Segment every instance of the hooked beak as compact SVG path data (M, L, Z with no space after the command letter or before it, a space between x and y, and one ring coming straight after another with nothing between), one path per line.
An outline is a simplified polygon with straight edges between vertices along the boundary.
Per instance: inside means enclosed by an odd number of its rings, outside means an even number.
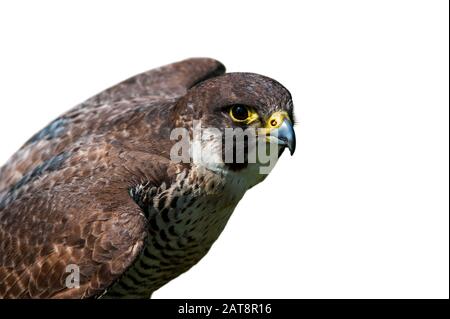
M270 134L271 137L275 137L277 139L277 143L288 148L292 157L293 153L294 154L296 146L296 136L291 121L287 118L285 118L279 128L272 130Z
M283 147L281 151L286 147L290 149L290 154L293 155L295 151L296 145L296 138L292 123L287 112L283 111L279 111L272 114L266 123L266 133L267 142L271 143L275 143Z

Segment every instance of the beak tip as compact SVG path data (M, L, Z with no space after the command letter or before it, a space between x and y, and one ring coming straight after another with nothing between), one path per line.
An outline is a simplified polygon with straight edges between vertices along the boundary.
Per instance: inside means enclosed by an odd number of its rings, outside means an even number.
M293 141L289 141L287 144L288 149L289 148L290 154L292 157L295 152L296 148L295 142L295 138Z
M295 132L292 125L290 121L285 121L286 123L286 129L282 131L283 138L285 142L287 147L289 148L290 153L291 157L295 152L296 148L296 137Z

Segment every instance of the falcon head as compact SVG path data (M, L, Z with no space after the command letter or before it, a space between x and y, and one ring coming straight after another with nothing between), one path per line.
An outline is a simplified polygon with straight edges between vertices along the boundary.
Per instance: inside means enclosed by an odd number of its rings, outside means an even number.
M293 104L291 95L287 89L275 80L261 75L250 73L228 73L223 75L208 79L191 88L183 98L177 103L174 114L177 125L189 128L192 141L190 157L194 164L202 165L209 169L231 174L252 175L252 185L262 181L286 148L293 154L295 150L296 142L295 133L293 129ZM268 165L272 166L265 174L260 168ZM259 151L260 147L265 145L265 150ZM198 139L199 129L201 135ZM195 155L200 152L200 156Z

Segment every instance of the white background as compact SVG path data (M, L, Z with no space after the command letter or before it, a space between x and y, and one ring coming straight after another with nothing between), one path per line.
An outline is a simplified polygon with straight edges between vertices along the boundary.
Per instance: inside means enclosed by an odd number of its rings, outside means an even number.
M223 234L206 257L196 267L153 294L157 298L444 298L449 298L449 148L448 1L177 1L121 1L41 1L0 1L0 162L4 163L31 135L69 108L111 85L142 71L193 56L209 56L220 60L232 71L252 71L273 77L285 85L293 95L299 122L297 152L292 159L287 152L266 181L250 191L240 203Z

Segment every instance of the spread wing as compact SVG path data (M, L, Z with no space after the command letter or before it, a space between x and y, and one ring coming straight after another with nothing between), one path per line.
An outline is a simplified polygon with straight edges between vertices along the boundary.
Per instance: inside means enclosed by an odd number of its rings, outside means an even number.
M27 173L58 154L65 151L80 139L96 130L99 125L115 114L123 113L137 108L144 103L150 103L155 102L162 106L164 100L173 101L184 95L189 88L202 81L225 72L225 67L219 62L213 59L205 58L192 58L145 72L122 82L100 93L61 116L31 138L0 170L0 194L6 191L21 179Z
M167 175L167 166L163 159L136 152L126 152L116 149L108 143L98 145L90 145L79 149L75 148L50 159L26 175L7 193L0 197L0 298L83 298L97 296L118 279L121 275L133 262L141 250L147 234L146 227L146 219L141 210L129 195L129 187L144 180L157 184ZM79 288L73 286L77 281L75 276L79 270ZM140 169L147 166L147 171Z

